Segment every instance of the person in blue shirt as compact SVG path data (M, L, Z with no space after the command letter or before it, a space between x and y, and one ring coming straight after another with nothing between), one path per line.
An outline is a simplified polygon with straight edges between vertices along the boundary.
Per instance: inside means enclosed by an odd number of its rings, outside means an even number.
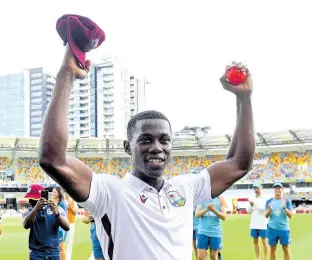
M88 224L90 223L90 234L92 245L92 254L89 260L105 260L104 257L100 243L97 236L96 229L95 221L93 217L88 211L84 210L83 217L82 219L83 223Z
M195 210L197 209L194 209L193 216L193 244L194 252L196 260L198 260L198 255L196 243L197 239L197 234L199 223L200 222L198 218L195 217Z
M70 226L66 216L66 212L62 208L57 206L53 201L48 201L44 198L41 198L41 191L45 189L41 185L33 184L28 190L24 198L28 198L32 208L26 210L23 214L24 221L22 226L26 229L30 229L29 240L30 260L60 260L60 255L58 231L60 226L61 227L68 232Z
M226 220L226 209L227 207L225 199L222 195L198 206L195 213L195 217L199 218L200 222L198 226L197 243L198 256L199 260L207 260L207 250L210 249L210 260L222 259L221 254L218 254L222 248L222 231L221 220Z
M54 203L63 209L66 213L67 215L68 208L68 204L66 200L65 199L63 189L59 186L58 186L53 189L52 194L53 199ZM64 229L60 227L59 230L59 242L60 250L61 260L66 260L66 248L65 243L67 235L67 233Z
M290 246L291 240L290 233L289 220L292 216L292 205L289 199L285 198L283 195L283 185L280 183L276 183L273 185L274 191L274 197L266 201L266 206L265 217L269 218L268 227L268 243L270 247L270 260L276 260L276 248L278 240L282 246L284 254L284 260L291 260L290 251Z

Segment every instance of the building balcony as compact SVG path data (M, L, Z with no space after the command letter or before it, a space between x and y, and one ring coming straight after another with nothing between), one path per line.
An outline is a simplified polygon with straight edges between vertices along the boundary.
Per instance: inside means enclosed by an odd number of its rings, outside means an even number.
M48 85L46 85L47 91L52 91L54 89L55 85L46 84Z
M79 104L89 104L90 102L91 101L87 98L83 99L81 99L79 100Z
M115 100L114 99L113 97L105 97L104 95L103 102L111 103Z
M105 119L103 119L104 125L113 125L114 123L114 119L113 118L107 119L103 118Z
M106 130L107 132L112 131L110 130L115 128L114 124L112 125L105 125L105 123L103 128L105 133Z
M46 78L46 82L54 85L56 83L56 79L52 77L47 76L49 77Z
M104 91L103 92L104 97L106 97L113 96L114 95L114 91L108 90Z
M113 102L109 103L105 103L103 104L103 108L111 109L114 108Z
M88 131L80 133L80 138L87 138L91 136L90 132Z
M105 111L105 109L103 113L105 117L106 116L113 116L114 115L114 111Z
M89 133L90 129L90 126L88 125L81 126L80 124L80 130L83 131L88 131Z
M81 92L80 90L79 94L76 94L76 96L78 96L82 98L86 98L90 96L90 95L89 91L85 92Z
M89 111L85 112L84 111L80 111L80 115L78 116L83 117L81 116L90 117L91 115L91 113Z
M75 121L73 120L69 120L68 122L69 126L74 126L75 125Z
M80 92L82 90L88 90L92 87L88 84L84 85L80 84L79 88Z

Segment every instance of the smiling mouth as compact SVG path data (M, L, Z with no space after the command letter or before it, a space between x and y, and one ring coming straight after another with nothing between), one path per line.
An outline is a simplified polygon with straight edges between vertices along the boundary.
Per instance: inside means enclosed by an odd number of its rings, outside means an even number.
M148 159L147 161L151 163L161 163L165 161L162 159Z

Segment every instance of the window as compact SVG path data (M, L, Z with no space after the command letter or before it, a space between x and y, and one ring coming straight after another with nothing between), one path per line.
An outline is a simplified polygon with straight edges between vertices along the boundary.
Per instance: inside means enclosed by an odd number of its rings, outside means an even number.
M31 108L33 110L41 108L41 104L39 105L32 105Z
M43 81L40 79L34 79L36 80L31 80L31 84L35 84L40 83Z
M41 120L41 117L36 117L38 118L33 118L32 117L31 122L41 122L42 118Z
M36 90L41 90L41 87L43 86L39 85L35 85L37 86L32 86L31 89L35 91Z
M42 94L41 90L40 92L35 92L30 95L33 97L38 97L42 95Z
M32 75L31 73L31 78L37 78L42 76L42 73L33 73Z
M41 103L42 101L42 99L40 98L34 98L36 99L32 99L31 101L32 105L34 103Z
M31 115L35 116L36 115L41 115L42 111L34 111L30 113L32 114Z
M35 130L37 131L33 131L32 130L31 135L40 135L41 131L42 130Z
M31 126L32 130L34 128L41 128L41 124L32 124Z

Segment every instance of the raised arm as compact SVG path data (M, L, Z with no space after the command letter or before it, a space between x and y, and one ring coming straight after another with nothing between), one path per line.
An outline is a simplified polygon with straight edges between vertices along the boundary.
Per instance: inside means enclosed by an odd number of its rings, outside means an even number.
M85 78L90 68L90 64L88 62L87 71L82 70L78 67L74 56L70 48L67 46L63 62L56 79L56 83L51 100L46 111L43 122L39 147L39 163L42 169L64 189L75 201L80 202L86 201L89 195L90 186L92 178L92 171L82 162L75 158L68 158L66 155L68 140L68 108L71 89L76 78Z
M74 206L76 205L74 201L72 199L69 204L69 209L73 215L76 215L77 213L77 208Z
M249 172L252 166L255 150L255 139L251 97L253 86L252 79L248 70L240 64L238 66L245 70L247 74L245 81L239 85L231 85L226 79L226 73L222 76L220 80L224 88L236 95L237 113L237 117L236 126L229 150L225 160L223 161L217 162L211 165L207 169L210 175L211 183L211 192L212 198L217 197Z
M37 215L39 211L43 209L43 208L47 203L47 202L44 198L40 198L42 199L38 200L36 206L29 212L28 212L24 215L23 216L23 227L26 229L28 229L32 227L35 222L36 218Z

